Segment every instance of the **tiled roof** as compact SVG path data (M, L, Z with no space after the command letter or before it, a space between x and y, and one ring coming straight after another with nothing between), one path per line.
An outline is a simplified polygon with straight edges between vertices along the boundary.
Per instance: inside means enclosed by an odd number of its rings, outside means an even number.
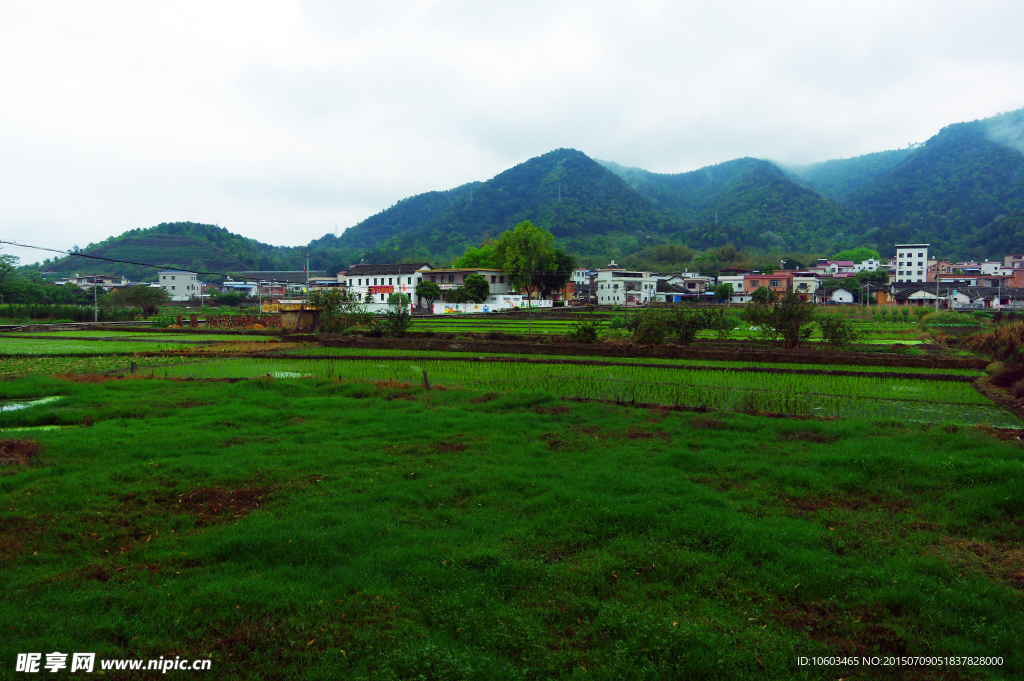
M419 263L379 264L359 264L355 265L348 270L347 276L398 275L417 273L423 267L431 268L430 264L425 262Z

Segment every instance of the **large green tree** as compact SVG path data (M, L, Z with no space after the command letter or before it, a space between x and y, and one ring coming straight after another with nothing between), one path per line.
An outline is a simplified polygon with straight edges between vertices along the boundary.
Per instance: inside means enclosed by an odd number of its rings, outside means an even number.
M495 247L498 265L505 272L513 286L527 293L530 313L527 332L532 333L532 296L539 288L535 277L551 265L554 257L553 236L547 229L534 226L529 220L518 223L514 229L504 232Z
M14 271L19 261L19 257L9 254L0 255L0 302L2 302L2 293L4 283L10 273Z

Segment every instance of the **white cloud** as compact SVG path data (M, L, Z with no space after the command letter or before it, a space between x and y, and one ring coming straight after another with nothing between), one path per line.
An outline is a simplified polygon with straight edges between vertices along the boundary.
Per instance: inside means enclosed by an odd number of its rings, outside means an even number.
M82 245L128 229L176 220L210 222L269 243L296 245L356 222L412 194L487 178L514 164L557 147L573 147L595 157L664 172L679 172L745 155L798 163L854 155L924 140L944 125L1024 106L1024 49L1017 33L1024 20L1020 2L888 2L517 2L386 2L4 3L0 8L0 208L1 238Z

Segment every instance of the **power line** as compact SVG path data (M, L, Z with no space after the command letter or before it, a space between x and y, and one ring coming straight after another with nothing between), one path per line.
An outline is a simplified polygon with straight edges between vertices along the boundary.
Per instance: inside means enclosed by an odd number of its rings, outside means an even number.
M129 264L157 269L185 271L193 272L193 270L187 270L182 268L169 265L159 265L109 258L81 253L24 244L10 241L0 240L0 244L7 244L23 248L27 248L63 254L72 257L79 257L105 261L115 263ZM194 273L229 277L233 275L227 273L203 271L195 270Z

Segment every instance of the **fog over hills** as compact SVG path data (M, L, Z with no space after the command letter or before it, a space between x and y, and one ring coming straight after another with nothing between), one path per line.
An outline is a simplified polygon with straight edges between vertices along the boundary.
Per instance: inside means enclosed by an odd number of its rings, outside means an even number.
M982 120L948 125L923 144L808 165L784 167L765 159L741 158L684 173L664 174L593 159L575 149L557 149L519 164L489 179L409 197L337 234L328 234L303 247L275 247L235 235L220 227L184 222L131 231L82 250L113 257L208 271L302 268L308 252L312 269L337 270L356 262L423 260L441 264L527 219L551 230L560 244L586 264L599 266L612 257L639 265L677 266L710 249L730 248L771 259L779 253L826 254L853 246L870 245L887 255L897 241L925 241L946 258L979 258L1024 248L1024 113L1023 109ZM39 270L56 272L114 271L137 278L148 276L144 268L98 265L73 256L40 265Z

